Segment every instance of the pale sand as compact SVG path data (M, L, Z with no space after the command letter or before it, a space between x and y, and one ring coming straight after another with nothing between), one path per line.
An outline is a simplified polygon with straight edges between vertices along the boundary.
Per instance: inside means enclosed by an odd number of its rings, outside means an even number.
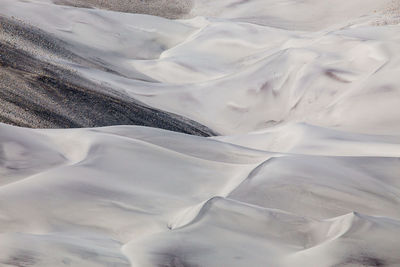
M158 13L159 9L141 12L185 19L173 20L145 14L138 14L105 10L101 1L92 9L53 4L50 0L1 0L0 16L13 21L20 20L37 30L26 37L26 29L19 33L1 34L2 59L1 74L21 78L21 84L28 84L35 71L71 73L67 78L44 79L18 92L50 87L63 96L74 88L61 89L57 82L66 81L101 95L103 106L111 103L104 96L112 96L176 114L181 127L186 126L186 117L216 131L220 136L206 138L140 126L117 126L100 128L43 130L20 128L0 123L0 266L239 266L276 266L281 267L314 266L399 266L400 228L400 48L399 1L352 0L302 1L260 0L199 0L173 16ZM71 98L70 106L85 108L84 97ZM26 100L44 99L45 107L53 107L44 95L24 96ZM158 117L143 117L143 122L159 128ZM18 86L8 85L2 78L3 91L18 91ZM69 113L72 119L81 114L78 108ZM138 12L140 5L130 7L132 12ZM26 103L16 101L15 107L19 108ZM22 62L7 60L21 57ZM169 126L175 126L175 121L169 120ZM105 113L100 107L95 114ZM194 130L203 129L198 123Z

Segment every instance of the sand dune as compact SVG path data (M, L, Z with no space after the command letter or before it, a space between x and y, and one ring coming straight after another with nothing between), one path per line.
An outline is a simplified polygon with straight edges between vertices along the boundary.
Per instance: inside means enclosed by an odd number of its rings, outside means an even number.
M179 134L151 128L122 126L106 128L66 130L31 130L3 125L1 127L1 175L6 178L0 188L0 222L2 231L0 260L1 264L18 265L50 266L68 264L75 266L155 266L159 265L184 266L241 266L245 263L255 265L293 266L297 264L322 266L397 265L400 260L396 251L400 228L398 166L398 158L361 156L357 157L294 155L290 153L274 153L264 152L209 139Z
M110 125L130 125L128 124L151 126L185 133L205 136L214 135L213 131L202 125L186 118L150 107L105 85L96 84L80 76L69 65L79 63L80 67L97 69L106 72L116 72L91 59L86 59L66 49L64 42L36 28L28 26L20 22L2 17L0 20L2 32L0 43L0 71L1 77L0 86L2 90L0 100L0 121L20 126L43 128L96 127ZM138 75L136 79L147 79Z
M28 0L24 1L0 0L0 193L0 266L283 266L400 266L400 159L400 59L400 2L396 0L307 1L258 0L130 1Z
M357 1L348 1L340 8L325 16L330 25L313 23L324 27L321 31L310 28L306 31L278 28L275 24L261 25L238 20L243 14L233 14L229 17L197 17L185 20L169 20L159 17L112 12L102 10L65 7L40 1L31 3L2 0L6 4L2 10L3 16L19 18L63 41L65 47L79 56L106 67L108 71L74 62L65 64L83 78L99 85L104 85L150 106L186 117L202 124L220 134L229 135L260 130L270 126L292 122L304 122L314 125L367 134L396 134L400 131L398 117L399 95L397 73L400 66L396 56L399 50L398 9L387 10L394 4L390 1L371 1L362 5ZM290 2L286 10L298 10L297 2ZM256 6L265 7L258 1L248 1L248 5ZM313 19L297 17L301 22L292 22L296 25ZM321 2L315 5L316 11L327 7ZM341 9L346 9L346 17L339 16ZM51 15L35 16L45 10ZM285 5L279 1L270 3L278 6ZM239 11L244 10L240 6L233 9ZM313 5L311 0L304 8Z

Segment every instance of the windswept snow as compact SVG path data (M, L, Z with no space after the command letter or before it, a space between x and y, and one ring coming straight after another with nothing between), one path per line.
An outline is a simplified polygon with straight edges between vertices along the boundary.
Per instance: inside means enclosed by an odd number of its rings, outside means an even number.
M283 266L400 266L400 2L396 0L312 0L298 1L271 0L117 1L41 0L0 0L0 121L9 124L0 123L0 266ZM17 127L8 124L39 128L118 126L74 129L33 129Z

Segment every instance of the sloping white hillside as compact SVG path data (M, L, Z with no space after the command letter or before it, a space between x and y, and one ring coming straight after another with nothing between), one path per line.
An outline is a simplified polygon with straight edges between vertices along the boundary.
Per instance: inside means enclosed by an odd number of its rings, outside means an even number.
M71 72L70 82L90 81L93 93L101 95L111 91L121 99L133 98L151 107L180 115L171 125L186 117L207 127L220 135L207 138L140 126L121 126L75 129L27 129L0 123L0 266L139 266L283 266L400 266L400 25L399 2L391 0L307 0L303 1L261 0L176 1L164 9L165 1L136 2L136 7L126 8L127 1L100 1L0 0L0 17L47 34L66 50L62 52L0 28L0 47L6 44L45 65L58 66ZM31 76L17 72L29 83ZM65 112L65 119L74 119L75 115ZM43 105L55 103L43 97ZM13 66L0 65L6 72Z

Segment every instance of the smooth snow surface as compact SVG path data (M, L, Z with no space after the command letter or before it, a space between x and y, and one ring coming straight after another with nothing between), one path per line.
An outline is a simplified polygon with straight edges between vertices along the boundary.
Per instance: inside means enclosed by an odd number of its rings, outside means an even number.
M196 122L221 135L207 138L141 126L118 126L76 129L27 129L0 123L0 266L48 267L61 266L271 266L275 267L310 266L314 267L353 266L400 266L400 2L396 0L223 0L163 1L0 0L0 18L41 32L61 44L63 51L0 28L0 47L23 52L47 71L46 65L70 71L68 83L90 84L89 90L101 96L111 90L121 98L134 99L147 106ZM0 75L18 75L18 79L28 84L32 77L22 70L3 63L0 67ZM73 120L76 115L65 112L65 118ZM0 63L9 55L0 54ZM55 104L44 97L42 103Z

